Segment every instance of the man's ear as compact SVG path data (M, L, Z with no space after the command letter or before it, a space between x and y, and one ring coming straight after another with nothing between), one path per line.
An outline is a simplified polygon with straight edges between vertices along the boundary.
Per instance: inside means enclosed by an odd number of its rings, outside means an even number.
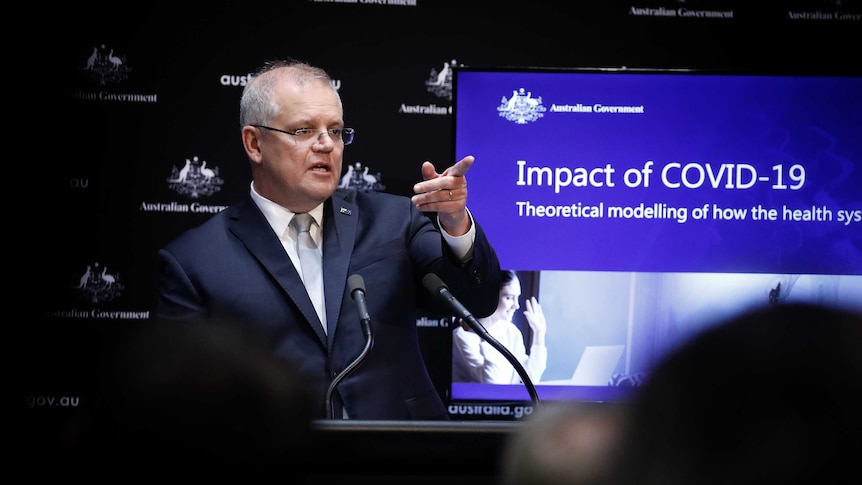
M243 146L249 159L254 163L260 163L262 159L262 155L259 142L260 130L251 126L246 126L242 128L241 134Z

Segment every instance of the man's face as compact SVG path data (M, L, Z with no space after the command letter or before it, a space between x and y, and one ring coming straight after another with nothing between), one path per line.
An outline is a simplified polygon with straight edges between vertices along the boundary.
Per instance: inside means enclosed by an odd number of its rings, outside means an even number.
M337 96L329 85L321 82L303 86L282 82L276 87L275 100L281 108L281 114L269 123L270 127L293 132L300 129L312 129L318 134L305 142L295 136L257 127L261 160L254 165L255 190L263 196L295 212L307 212L331 196L340 181L344 143L340 140L334 140L324 131L344 127L342 109Z

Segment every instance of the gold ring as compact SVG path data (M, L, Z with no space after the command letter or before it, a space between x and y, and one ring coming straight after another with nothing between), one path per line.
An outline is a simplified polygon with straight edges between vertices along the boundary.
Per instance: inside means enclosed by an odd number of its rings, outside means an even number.
M453 190L449 189L449 201L453 200L452 199L452 191Z

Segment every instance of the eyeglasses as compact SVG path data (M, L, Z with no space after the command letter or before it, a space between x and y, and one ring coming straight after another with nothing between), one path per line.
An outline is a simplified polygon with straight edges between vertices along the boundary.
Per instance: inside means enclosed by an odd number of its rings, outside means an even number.
M284 133L293 136L297 145L310 145L319 140L321 135L326 134L335 142L342 142L346 146L353 142L355 130L351 128L337 128L320 131L311 129L302 128L292 132L263 125L252 124L252 126L278 132Z

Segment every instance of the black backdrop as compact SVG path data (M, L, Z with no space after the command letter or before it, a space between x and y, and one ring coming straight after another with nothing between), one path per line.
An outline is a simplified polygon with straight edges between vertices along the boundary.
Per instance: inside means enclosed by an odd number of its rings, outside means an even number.
M238 101L248 74L266 60L291 56L322 66L330 72L344 98L346 123L357 130L356 140L345 152L344 166L359 164L376 177L376 189L409 195L423 160L433 160L440 168L452 162L451 85L429 86L447 62L475 66L617 67L673 68L762 72L858 73L862 64L857 51L862 39L862 5L848 1L803 1L751 6L759 2L654 0L571 2L475 2L450 0L380 1L325 1L287 0L280 2L218 2L212 5L182 6L178 3L69 3L56 7L28 6L26 38L8 44L25 58L37 80L18 79L27 89L6 92L26 123L27 153L13 156L24 172L25 202L14 205L34 237L12 256L21 267L13 301L27 310L13 325L24 330L14 371L21 378L21 398L30 414L60 412L50 398L77 398L81 406L98 395L96 373L104 347L114 333L147 320L155 290L153 259L157 249L184 230L205 220L215 210L241 198L248 190L250 172L239 140ZM429 365L442 394L446 393L449 361L448 328L424 326L419 330ZM183 181L179 173L188 159L192 168ZM215 176L204 177L203 161Z

